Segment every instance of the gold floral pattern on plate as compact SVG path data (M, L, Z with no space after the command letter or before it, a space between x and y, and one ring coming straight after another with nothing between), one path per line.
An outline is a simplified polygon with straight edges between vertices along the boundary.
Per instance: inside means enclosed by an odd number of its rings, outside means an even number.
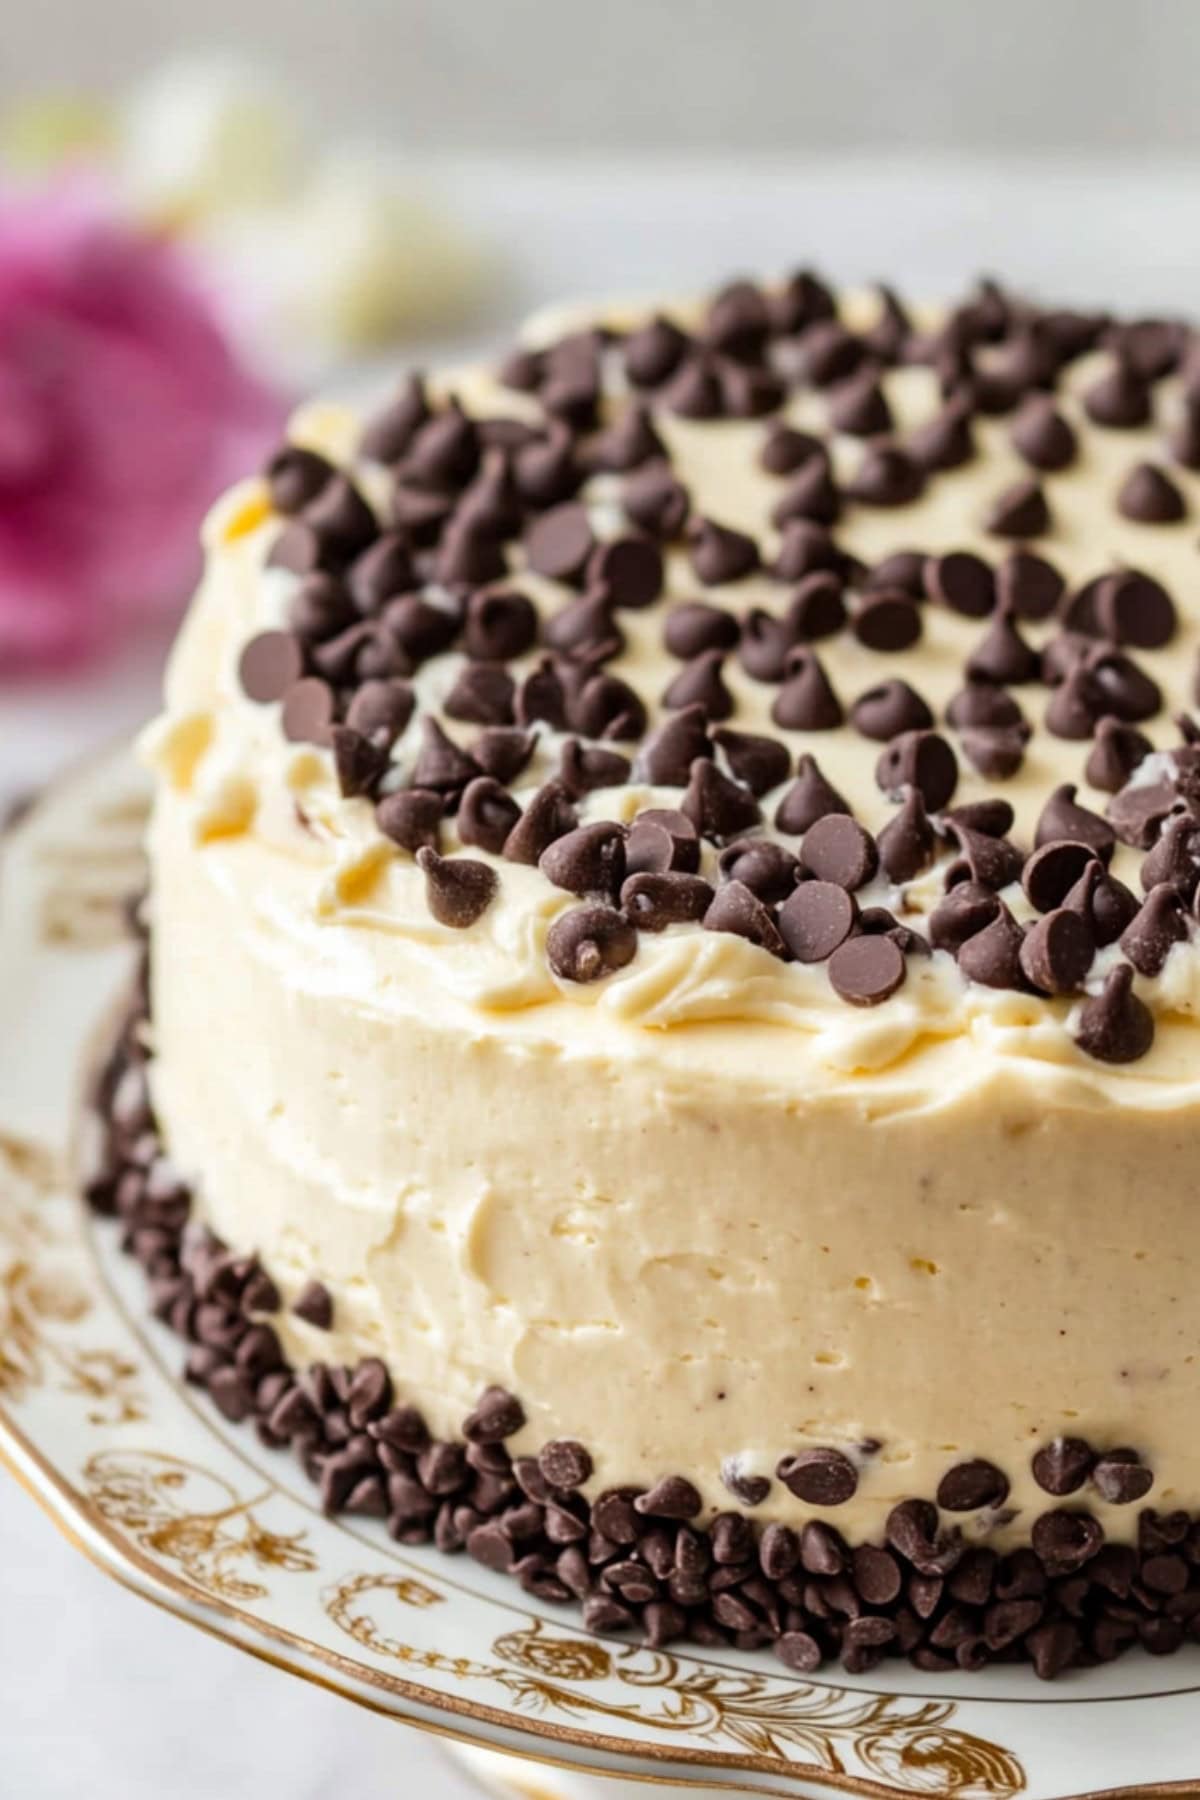
M0 1044L6 1030L6 995L19 992L22 1069L16 1100L0 1082L0 1451L60 1525L116 1577L194 1623L299 1675L394 1716L484 1747L598 1774L623 1769L668 1787L683 1779L765 1794L947 1795L956 1800L1080 1800L1084 1794L1143 1796L1200 1792L1196 1661L1174 1658L1169 1681L1097 1671L1102 1683L1047 1694L1023 1670L998 1685L971 1681L951 1693L903 1668L860 1679L797 1680L761 1656L698 1656L590 1637L533 1609L518 1589L465 1560L395 1547L378 1526L326 1519L288 1457L263 1450L245 1427L229 1427L179 1379L179 1347L148 1317L139 1278L117 1251L115 1228L88 1219L72 1187L70 1104L43 1104L63 1089L63 1059L81 1061L130 965L116 930L138 862L128 845L142 803L127 761L105 768L99 764L33 810L0 855ZM1084 1701L1090 1705L1089 1731L1055 1731ZM69 967L87 964L91 975L76 999ZM6 981L5 955L21 958L21 984ZM27 1112L52 1120L41 1135L27 1129Z

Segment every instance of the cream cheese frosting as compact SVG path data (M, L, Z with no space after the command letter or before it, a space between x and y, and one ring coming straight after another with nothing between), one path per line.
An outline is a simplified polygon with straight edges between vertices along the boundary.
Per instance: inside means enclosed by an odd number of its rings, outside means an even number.
M713 1510L730 1504L722 1465L773 1478L779 1458L810 1446L837 1446L859 1466L858 1492L828 1515L849 1537L871 1536L898 1499L931 1494L954 1463L985 1457L1009 1477L1008 1516L976 1515L971 1528L1017 1542L1046 1501L1029 1472L1032 1451L1064 1432L1106 1448L1133 1445L1155 1472L1154 1505L1200 1507L1200 1452L1185 1426L1200 1401L1191 1301L1200 1264L1190 1200L1200 1141L1200 957L1184 942L1137 991L1156 1018L1152 1050L1124 1068L1093 1061L1074 1041L1081 996L1056 1000L968 983L947 951L909 960L903 987L879 1007L847 1007L820 966L784 963L739 936L685 925L642 936L628 966L591 985L561 980L546 962L548 928L575 903L537 870L471 850L501 874L497 898L467 931L436 922L417 863L379 832L370 800L342 796L327 751L284 741L276 706L255 705L240 689L237 660L249 637L282 626L299 578L264 565L280 524L258 479L219 502L206 527L207 572L169 666L165 711L144 742L160 778L153 827L155 1103L170 1151L225 1241L257 1252L293 1296L316 1271L338 1300L332 1334L289 1317L281 1332L297 1361L382 1355L403 1393L449 1434L489 1381L520 1394L530 1422L513 1448L584 1436L596 1464L589 1491L685 1472ZM1175 598L1180 624L1168 648L1137 653L1165 696L1146 733L1166 752L1172 715L1188 706L1200 632L1194 523L1136 524L1112 504L1131 465L1153 458L1182 403L1176 380L1157 382L1152 425L1108 432L1090 423L1078 398L1112 361L1101 351L1069 366L1057 398L1081 445L1073 465L1047 479L1053 526L1036 543L1074 587L1112 567L1145 569ZM998 551L981 524L995 495L1028 473L1003 418L976 418L977 455L899 510L848 505L837 544L869 565L898 549ZM655 424L696 510L775 548L771 512L788 483L760 469L763 420L693 421L656 411ZM909 679L940 718L987 623L928 604L918 645L884 658L844 632L818 646L822 663L846 703L887 675ZM692 597L779 614L789 589L763 573L705 592L684 550L668 549L664 603L619 615L627 646L610 665L662 716L658 700L678 666L662 647L663 605ZM847 725L821 733L787 732L769 722L773 692L726 659L736 729L770 734L819 764L871 832L895 812L873 775L880 747ZM1037 728L1015 777L986 781L962 761L956 803L1002 793L1015 809L1014 839L1028 846L1047 795L1064 781L1103 813L1082 772L1088 746L1040 729L1044 689L1020 694ZM291 437L346 469L383 516L390 480L358 453L359 418L321 404L298 414ZM537 404L474 367L430 384L474 417L538 417ZM427 660L412 679L420 705L392 754L399 782L412 770L421 716L441 710L464 659L453 650ZM906 365L880 378L900 434L928 422L942 404L932 369ZM580 802L584 821L679 805L680 792L635 778ZM901 891L880 874L857 898L921 920L941 898L945 857ZM622 529L618 478L600 474L582 490L598 538ZM626 327L643 313L617 307L541 320L529 341L546 344L583 322ZM545 729L513 793L525 801L556 768L564 735ZM524 568L513 549L511 579L548 618L570 591ZM772 420L826 432L825 403L802 388ZM811 1511L776 1480L756 1516L793 1521ZM1136 1510L1088 1498L1112 1537L1132 1533ZM849 481L864 447L834 434L832 468ZM605 357L605 408L626 398L618 359ZM1119 845L1112 870L1137 890L1137 856ZM1195 517L1200 475L1171 471ZM876 300L846 302L851 326L871 321ZM1092 993L1119 955L1114 945L1092 965ZM1035 915L1016 886L1005 894L1019 920ZM1051 621L1021 628L1038 645L1057 629ZM761 801L769 822L787 783ZM691 328L696 308L665 308Z

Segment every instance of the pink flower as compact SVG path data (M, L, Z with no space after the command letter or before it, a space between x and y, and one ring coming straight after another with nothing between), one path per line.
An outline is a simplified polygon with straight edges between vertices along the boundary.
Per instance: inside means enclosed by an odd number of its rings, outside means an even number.
M283 401L244 367L225 334L211 300L176 249L123 222L94 185L73 180L47 190L0 196L0 672L36 665L60 667L87 657L149 614L179 607L198 568L197 529L207 507L228 482L255 466L279 429Z

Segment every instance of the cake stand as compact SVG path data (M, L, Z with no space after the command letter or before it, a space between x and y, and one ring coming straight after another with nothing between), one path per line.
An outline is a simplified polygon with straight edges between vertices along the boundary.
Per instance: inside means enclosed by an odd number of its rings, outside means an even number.
M570 1611L540 1604L470 1560L397 1547L375 1524L327 1519L290 1456L262 1448L249 1430L227 1425L181 1378L179 1344L146 1313L139 1271L118 1252L113 1225L92 1219L75 1192L82 1155L79 1077L107 1028L130 964L122 905L140 883L145 784L123 748L62 781L9 831L0 850L0 1456L71 1540L113 1578L201 1630L396 1720L450 1737L485 1786L546 1800L616 1800L648 1783L694 1795L723 1791L793 1797L942 1795L961 1800L1058 1800L1086 1796L1200 1794L1200 1650L1157 1661L1141 1656L1046 1688L1022 1669L952 1679L924 1677L898 1663L865 1677L795 1678L767 1656L649 1649L620 1639L588 1636Z

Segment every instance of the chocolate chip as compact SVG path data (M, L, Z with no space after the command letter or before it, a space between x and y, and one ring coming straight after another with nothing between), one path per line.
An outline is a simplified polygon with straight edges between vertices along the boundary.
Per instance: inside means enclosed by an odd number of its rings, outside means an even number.
M850 893L842 886L826 880L810 880L796 888L782 906L778 918L778 927L785 943L795 958L802 963L824 962L853 932L857 919L857 907Z
M786 746L774 738L736 731L726 727L720 727L712 733L713 742L720 747L734 777L750 789L757 798L784 782L789 772L790 758Z
M968 979L990 988L1002 990L1022 990L1026 986L1020 962L1023 933L1007 908L1001 906L997 916L967 938L959 949L957 958L960 971ZM948 1506L949 1502L942 1500L939 1491L939 1504Z
M776 956L784 955L784 944L770 910L749 888L739 881L729 881L719 889L705 914L702 922L705 929L737 935Z
M304 674L304 656L300 642L292 633L281 631L271 631L257 634L246 644L240 655L238 667L240 685L248 697L261 705L279 700Z
M1143 1499L1153 1486L1154 1474L1131 1453L1112 1452L1099 1458L1092 1469L1091 1480L1101 1498L1113 1505L1131 1504ZM1104 1060L1133 1061L1133 1056L1126 1055L1118 1058L1105 1056ZM1122 973L1119 968L1113 971L1113 976ZM1135 1053L1145 1054L1144 1050Z
M1109 372L1092 384L1083 394L1083 409L1094 423L1112 428L1125 429L1137 428L1149 423L1152 415L1151 396L1147 383L1123 360L1117 360Z
M507 669L501 663L467 662L461 669L443 703L445 713L452 719L484 725L500 726L513 723L515 684Z
M769 1495L772 1483L766 1477L744 1473L737 1457L727 1457L721 1464L720 1475L723 1484L730 1493L745 1506L752 1507L760 1505ZM793 1536L786 1527L768 1526L763 1534L763 1544L767 1543L769 1532L785 1532L789 1538ZM778 1568L775 1579L790 1572L798 1558L798 1553L787 1569ZM764 1571L770 1575L764 1563Z
M1067 783L1055 788L1041 810L1035 831L1035 847L1065 839L1088 845L1105 866L1111 861L1117 838L1109 822L1091 810L1077 803L1075 783Z
M1087 1480L1095 1460L1092 1450L1086 1442L1077 1438L1059 1437L1035 1453L1031 1465L1035 1481L1045 1491L1058 1498L1065 1497L1079 1490Z
M1067 893L1062 902L1065 907L1080 914L1089 926L1098 949L1118 940L1137 914L1138 903L1134 895L1124 884L1105 872L1101 864L1094 861L1085 866L1078 880Z
M1072 670L1056 689L1046 710L1044 721L1047 729L1054 735L1072 741L1085 740L1091 736L1101 714L1110 709L1094 673L1086 667L1080 666Z
M434 718L426 714L420 721L423 741L411 776L413 787L432 789L448 795L458 794L481 771L473 758L452 741Z
M503 855L507 860L532 866L538 864L543 854L556 840L575 828L578 820L568 792L561 782L552 779L538 789L528 802L520 818L514 825L503 847Z
M588 737L621 740L639 739L646 727L646 713L641 699L628 684L616 676L601 673L590 676L571 699L569 707L570 722L573 728Z
M891 410L874 371L867 370L833 389L829 397L829 419L834 430L849 435L867 437L891 431L893 422Z
M640 748L635 767L640 778L654 785L685 786L689 780L692 764L699 757L710 757L713 750L707 734L705 714L702 707L695 705L684 709L658 727Z
M853 616L853 633L863 645L878 652L898 652L910 647L920 639L922 628L920 611L913 601L902 593L879 591L865 597Z
M1009 1483L1003 1472L985 1460L973 1459L957 1465L944 1475L939 1484L936 1497L938 1506L947 1511L963 1512L1002 1506L1009 1493Z
M691 1482L681 1476L669 1476L659 1481L647 1492L636 1497L632 1502L635 1512L656 1517L685 1520L695 1517L701 1511L702 1501L699 1492Z
M537 573L556 580L570 582L580 575L593 550L594 541L586 508L574 502L565 502L542 513L526 531L524 542L528 566Z
M1146 461L1134 466L1120 485L1116 501L1118 511L1125 517L1135 522L1150 524L1176 523L1186 517L1187 507L1181 490L1163 470Z
M518 592L485 590L471 595L468 599L464 632L464 648L469 656L485 661L506 661L521 655L535 643L538 630L538 614L528 597Z
M567 501L577 492L582 480L582 472L575 460L571 433L561 425L551 424L546 435L519 448L512 457L512 473L514 485L521 500L531 508L548 508Z
M558 609L545 624L543 635L548 646L574 658L599 663L621 653L625 647L625 637L613 618L611 597L607 589L600 588L574 598Z
M1027 462L1040 471L1049 472L1067 468L1076 458L1078 445L1075 432L1048 395L1033 395L1022 405L1013 422L1010 434L1013 445Z
M436 849L444 806L443 795L432 790L414 787L385 796L376 806L376 824L383 835L413 854L423 846Z
M1085 842L1065 839L1045 843L1026 861L1022 875L1022 884L1027 897L1038 912L1047 913L1063 905L1068 894L1080 879L1088 865L1097 859L1095 849Z
M1100 996L1087 1000L1081 1009L1076 1032L1076 1041L1085 1052L1095 1059L1112 1064L1123 1064L1137 1060L1147 1054L1153 1043L1155 1028L1153 1014L1132 991L1133 972L1128 964L1118 964L1107 976Z
M680 808L702 836L717 844L725 844L743 832L750 832L762 817L756 799L737 781L732 781L708 758L699 755L693 762Z
M332 690L326 682L316 677L307 677L295 683L285 694L281 715L282 734L290 742L305 742L327 747L331 741L331 731L336 715L336 704Z
M1049 995L1062 995L1078 991L1087 975L1094 955L1094 942L1087 924L1074 912L1059 908L1047 914L1031 927L1023 942L1020 959L1025 976L1037 990Z
M854 1550L852 1561L853 1580L858 1593L867 1605L881 1607L890 1606L900 1594L902 1585L901 1571L896 1559L885 1549L869 1545L861 1545Z
M620 889L621 910L638 930L658 932L675 923L698 922L703 919L713 899L713 890L710 884L697 875L683 872L656 872L646 871L629 876Z
M402 541L413 548L433 546L452 512L454 503L452 495L409 486L401 482L393 489L390 506L391 522Z
M828 965L830 983L841 999L858 1006L875 1006L888 999L903 983L906 973L905 959L900 947L888 936L863 936L849 940L833 953Z
M898 811L877 836L877 845L880 862L889 879L896 883L904 883L913 879L932 862L934 853L935 840L920 789L914 786L904 797Z
M644 872L660 873L678 871L694 874L700 867L700 840L695 826L683 813L672 809L647 809L637 814L629 828L626 843L626 867L629 874Z
M816 821L805 835L802 848L804 867L819 881L833 883L849 892L854 892L872 879L878 868L878 854L874 840L867 831L847 815L834 813Z
M822 441L811 434L783 424L778 424L771 427L764 440L759 455L759 465L764 471L777 476L784 476L794 472L815 456L825 462L828 454Z
M907 789L914 788L921 793L927 812L938 812L950 802L958 782L958 763L948 742L935 731L903 731L889 742L876 763L875 775L878 786L884 793L899 796Z
M355 621L355 608L343 582L327 572L318 571L305 577L288 603L287 620L290 630L306 644L312 645L335 636Z
M533 734L524 730L494 727L483 730L470 746L470 754L482 772L504 785L513 781L529 762L534 746Z
M933 715L925 701L904 680L892 679L873 686L861 695L851 709L851 722L861 734L875 741L887 741L907 732L927 729L933 725Z
M802 835L820 819L832 814L848 814L850 809L845 800L825 778L814 758L806 753L799 758L797 779L782 798L775 814L774 823L777 829L789 835Z
M783 382L767 368L760 366L748 366L723 356L718 360L716 368L724 415L731 418L756 418L774 410L781 405L786 394Z
M906 505L918 498L923 490L925 478L921 464L911 455L897 445L877 444L866 450L853 478L846 488L847 495L861 504L890 508Z
M601 820L580 826L556 839L541 855L538 866L547 879L557 886L582 897L602 898L615 902L625 875L624 827L615 821Z
M739 647L739 658L747 673L757 680L767 682L781 682L787 674L789 656L797 643L795 629L786 618L778 618L760 608L750 608L742 620Z
M537 1466L548 1486L562 1492L580 1488L590 1477L593 1471L592 1457L584 1446L575 1440L561 1439L548 1442L537 1455Z
M1151 741L1134 728L1111 716L1106 716L1098 722L1095 739L1085 767L1085 777L1090 785L1110 793L1118 793L1153 748Z
M517 535L522 524L522 505L512 476L509 453L497 447L484 451L480 470L463 492L455 509L447 534L452 530L471 539L499 541Z
M1060 602L1064 589L1063 578L1050 562L1026 549L1017 549L1001 562L995 573L996 594L999 606L1015 618L1036 621L1050 616Z
M591 905L574 908L558 917L549 928L546 942L547 956L552 972L561 979L578 983L591 983L619 970L633 960L637 950L637 932L621 913L605 906Z
M956 818L946 817L943 822L948 835L952 837L958 848L958 855L946 872L945 878L947 890L963 882L998 891L1020 876L1024 859L1021 851L1003 836L996 837L964 825Z
M1018 684L1036 679L1040 670L1040 658L1038 652L1025 642L1008 612L998 608L992 623L967 660L966 671L969 682L989 682L997 685Z
M430 412L422 380L418 375L409 376L393 401L370 421L363 434L360 444L361 453L368 458L386 464L398 463L406 453L417 429L429 419Z
M629 779L632 766L628 758L617 752L598 746L583 746L578 739L568 739L561 750L558 778L575 800L589 792L608 787L624 785Z
M702 653L686 663L668 685L662 696L662 704L671 709L698 705L707 719L714 722L728 718L734 710L734 701L722 678L724 654L721 650L710 650Z
M946 471L959 467L972 460L976 452L969 405L957 398L952 398L937 415L911 432L906 439L907 452L926 473Z
M858 1475L853 1463L841 1452L832 1448L810 1448L784 1457L777 1466L776 1474L796 1497L811 1505L831 1507L845 1503L853 1497L858 1488Z
M1161 974L1173 944L1187 940L1188 934L1184 902L1179 890L1166 881L1152 887L1141 907L1120 937L1120 949L1137 972L1149 979Z
M622 490L622 505L631 522L661 541L677 537L682 531L688 515L690 503L687 491L671 472L669 464L647 466L626 482Z
M334 725L329 732L339 790L344 797L349 798L367 795L373 791L390 765L387 749L373 742L361 733L347 726Z
M467 929L476 922L492 902L499 888L498 876L488 865L469 858L444 858L428 845L416 850L416 860L425 875L427 905L432 916L441 924L456 929Z
M336 472L333 465L323 456L312 450L296 444L287 444L274 454L268 462L264 471L272 507L278 512L287 515L298 513L321 492L327 482Z
M738 642L740 631L736 617L724 609L701 601L675 603L668 611L664 623L663 640L668 652L681 659L688 660L707 651L731 649Z
M520 806L500 783L488 776L479 776L469 783L463 793L456 820L459 838L465 844L499 856L509 835L521 814Z
M331 1328L334 1316L333 1300L327 1288L318 1280L310 1279L304 1286L291 1308L293 1314L318 1329L327 1330Z
M339 559L333 546L322 541L317 532L301 519L289 520L275 539L267 558L267 567L284 569L301 576L308 575L319 570L342 567L345 559Z
M942 603L952 611L970 617L984 617L992 612L996 598L996 581L992 571L983 559L970 552L958 551L927 560L924 567L925 585L930 597Z
M787 680L771 706L771 717L774 723L786 729L812 731L833 729L840 725L844 716L841 704L816 653L808 649L796 648L789 652L787 663Z
M382 621L388 632L415 662L423 661L447 648L457 634L460 622L454 613L415 594L410 594L393 599L384 609Z
M624 473L636 469L649 461L662 459L667 452L651 421L649 411L639 403L626 408L608 429L592 440L587 449L587 462L590 469L607 472Z
M810 458L802 467L772 510L771 519L774 525L784 531L790 523L804 522L825 526L834 524L840 516L841 497L828 463L824 459Z
M723 410L723 394L716 370L710 358L692 353L683 362L658 397L668 409L682 417L696 420L718 418Z
M792 643L812 642L837 633L845 623L846 615L841 579L831 570L814 570L801 580L790 601L783 619ZM881 593L868 596L859 612L855 627L861 642L882 649L902 648L920 636L920 619L910 620L905 609L915 611L906 595ZM859 623L869 611L871 616L861 629Z
M689 528L688 535L692 567L698 579L708 586L720 585L737 581L758 567L759 553L755 540L745 534L706 518L698 518Z
M481 1395L475 1407L463 1423L463 1435L471 1444L497 1444L519 1432L527 1421L521 1401L500 1386L488 1386Z
M1035 479L1027 478L1015 484L1003 492L988 510L984 523L987 531L996 536L1022 539L1041 535L1050 529L1051 520L1048 506L1042 489Z
M629 334L623 345L623 360L626 373L631 383L639 387L656 387L666 380L679 364L688 349L689 339L674 323L661 315L656 315L644 326Z
M979 728L964 731L961 740L961 749L966 760L985 780L1007 780L1018 771L1023 762L1029 735L1028 728L1023 727Z
M663 556L657 544L646 537L623 536L596 545L587 561L587 578L608 593L614 606L641 609L653 603L663 591Z
M995 892L978 882L968 881L953 887L929 917L930 939L935 948L944 949L957 956L965 943L1000 916L1001 904Z
M1170 883L1188 902L1194 897L1200 877L1200 824L1190 816L1180 816L1168 820L1157 841L1142 864L1140 879L1143 890L1148 893L1158 883Z
M787 1668L797 1673L808 1674L818 1669L823 1661L823 1656L817 1641L807 1632L800 1630L791 1630L781 1634L772 1644L773 1651L779 1661Z
M806 379L817 387L826 387L852 374L863 360L865 349L861 341L852 334L836 318L824 317L804 328L799 339L801 366Z
M322 553L340 563L350 562L378 536L379 527L373 512L351 481L343 474L335 474L306 506L303 515L304 524L316 534L322 546Z
M1161 584L1152 577L1134 569L1111 574L1100 582L1095 594L1095 616L1100 635L1117 643L1148 649L1163 648L1171 639L1176 631L1177 615L1173 601Z

